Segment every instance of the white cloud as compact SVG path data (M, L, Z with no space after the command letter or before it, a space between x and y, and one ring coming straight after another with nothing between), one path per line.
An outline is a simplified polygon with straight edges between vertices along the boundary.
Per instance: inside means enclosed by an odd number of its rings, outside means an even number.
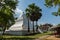
M21 16L22 16L23 12L23 11L18 8L16 8L15 13L18 17Z
M16 15L18 12L20 14L24 12L18 8L17 7L15 11Z

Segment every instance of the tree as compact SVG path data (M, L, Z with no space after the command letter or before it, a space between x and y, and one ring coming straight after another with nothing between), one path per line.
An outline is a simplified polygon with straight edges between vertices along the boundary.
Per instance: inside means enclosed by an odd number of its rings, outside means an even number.
M28 9L29 18L33 23L33 33L34 31L34 21L38 21L38 20L42 14L41 15L41 10L37 5L36 7L35 3L31 3L33 4L28 5L27 11Z
M59 27L60 27L60 24L56 25Z
M28 11L29 11L26 7L26 11L25 9L26 13L26 15L28 19L28 32L30 32L29 20L30 15L29 15Z
M30 19L33 23L33 32L35 32L34 29L35 31L34 26L35 16L34 18L35 14L33 12L30 16Z
M58 6L58 11L57 12L53 12L53 15L58 16L60 16L60 0L45 0L45 4L47 7L51 7L56 6L54 7Z
M51 27L54 25L50 24L47 23L43 25Z
M4 29L3 28L3 33L5 31L8 25L12 25L15 21L14 15L14 11L16 7L17 3L17 0L0 0L0 24L2 24Z
M42 14L41 12L39 13L37 12L35 17L36 21L35 19L36 23L36 31L38 31L38 24L37 23L40 18L41 18Z

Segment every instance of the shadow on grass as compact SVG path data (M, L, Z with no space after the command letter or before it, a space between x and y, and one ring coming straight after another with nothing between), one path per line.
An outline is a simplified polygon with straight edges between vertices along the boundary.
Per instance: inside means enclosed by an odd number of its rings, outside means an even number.
M33 36L41 33L30 33L28 34L22 35L23 36ZM22 36L20 35L17 35L13 34L15 35L9 34L5 34L3 35L14 36Z
M28 34L18 37L20 36L16 35L14 36L16 37L11 37L15 35L7 35L9 34L6 35L6 34L2 36L6 36L3 38L1 39L4 40L32 40L36 39L32 37L35 35L40 33L30 33L32 34ZM7 37L8 36L12 36L9 38L4 38Z
M25 36L33 36L41 33L32 33L24 35Z
M6 34L2 36L5 36L4 38L2 38L2 40L34 40L35 38L30 37L30 36L33 36L36 35L36 33L33 34L33 33L32 34L27 34L19 37L19 35L15 35L15 37L5 38L6 36L14 36L14 35L10 35L8 34L7 35ZM29 36L29 37L28 37Z
M34 39L44 35L51 35L51 33L47 32L49 33L42 33L44 34L36 33L30 33L23 36L15 35L16 36L12 35L7 34L6 36L6 34L2 36L4 36L5 37L1 39L4 40L34 40Z

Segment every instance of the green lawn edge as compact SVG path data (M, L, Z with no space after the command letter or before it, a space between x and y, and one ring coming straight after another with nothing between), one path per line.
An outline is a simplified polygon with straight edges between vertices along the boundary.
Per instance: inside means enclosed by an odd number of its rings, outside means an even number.
M34 38L32 39L36 38L47 35L52 34L52 32L46 32L48 33L44 33L40 34L41 33L38 34L26 36L16 36L6 35L0 36L0 37L7 38Z

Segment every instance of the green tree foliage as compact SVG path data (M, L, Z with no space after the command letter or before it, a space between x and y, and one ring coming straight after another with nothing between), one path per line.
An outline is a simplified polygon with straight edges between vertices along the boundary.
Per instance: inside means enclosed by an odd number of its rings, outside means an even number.
M41 12L42 11L39 7L34 4L36 3L33 3L27 6L29 7L26 9L26 15L27 13L29 18L33 23L33 33L34 31L34 21L38 21L38 18L39 20L42 15Z
M47 7L51 7L56 6L54 7L58 6L58 11L57 12L53 12L53 15L58 16L60 16L60 0L45 0L45 4Z
M51 27L54 25L50 24L47 23L43 25Z
M59 27L60 27L60 24L56 25Z
M3 27L4 29L5 30L7 26L12 25L15 21L14 15L14 11L16 7L17 3L17 0L0 0L0 23Z

